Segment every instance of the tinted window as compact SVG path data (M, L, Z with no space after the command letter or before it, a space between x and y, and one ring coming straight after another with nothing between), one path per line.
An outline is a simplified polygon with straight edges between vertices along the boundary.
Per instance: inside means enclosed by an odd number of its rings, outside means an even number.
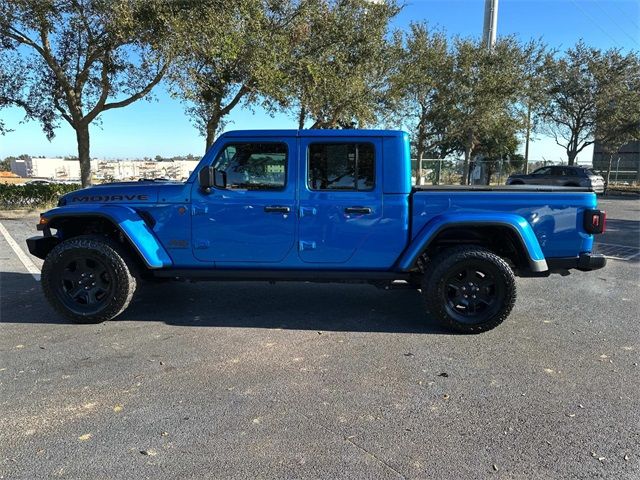
M282 143L236 143L227 145L218 155L213 165L216 170L216 186L223 187L226 181L226 189L269 190L275 190L284 189L286 182L287 156L287 145Z
M564 175L569 176L578 176L578 172L577 169L573 168L565 168L564 171Z
M340 143L330 144L313 144L309 146L308 159L308 185L311 190L370 190L374 188L375 157L374 145L366 143Z
M549 175L551 170L551 167L544 167L537 170L532 173L534 175Z
M551 170L551 175L555 176L559 176L564 175L564 169L560 167L552 167Z

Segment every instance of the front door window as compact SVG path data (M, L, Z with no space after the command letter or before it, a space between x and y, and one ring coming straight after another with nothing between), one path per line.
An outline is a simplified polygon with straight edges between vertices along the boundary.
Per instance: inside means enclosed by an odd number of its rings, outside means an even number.
M287 145L282 143L234 143L228 145L220 152L213 165L216 171L215 187L235 190L282 190L286 184L287 156Z

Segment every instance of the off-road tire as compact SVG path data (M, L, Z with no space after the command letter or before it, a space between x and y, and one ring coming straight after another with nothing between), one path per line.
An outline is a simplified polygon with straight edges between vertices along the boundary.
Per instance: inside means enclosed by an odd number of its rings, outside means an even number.
M461 246L446 249L434 257L426 266L422 287L422 293L427 313L446 327L461 333L474 334L491 330L503 322L509 315L516 301L516 289L514 273L505 260L488 250L475 246ZM470 315L471 307L452 306L461 295L460 289L450 285L450 280L463 284L469 297L475 294L493 298L491 304L485 304L483 300L462 299L462 301L475 301L474 312L478 304L485 307L475 315ZM466 279L474 284L472 288L482 291L469 291L469 282L460 282L460 278L464 279L467 272L476 270L476 277ZM491 280L480 276L481 272L491 277ZM493 286L486 286L492 280Z
M115 318L125 310L131 301L136 289L135 263L127 251L119 243L106 237L94 235L69 238L58 245L46 256L41 273L41 282L45 297L55 310L75 323L88 324L96 324ZM94 292L91 282L79 285L73 280L67 280L66 276L71 274L74 279L79 277L78 271L69 271L69 265L82 265L91 271L91 265L99 265L93 270L103 272L96 288L101 288L104 284L104 289L99 295ZM85 294L86 305L82 305L80 297L72 298L71 293L84 294L83 288L92 290L95 307L90 306L89 292ZM82 283L86 280L82 274Z

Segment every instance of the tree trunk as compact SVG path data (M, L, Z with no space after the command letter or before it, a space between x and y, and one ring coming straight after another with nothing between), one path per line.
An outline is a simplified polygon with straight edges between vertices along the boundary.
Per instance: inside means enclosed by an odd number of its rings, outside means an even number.
M465 146L465 154L463 168L463 172L461 181L461 185L469 185L470 163L470 159L473 148L473 131L469 131L467 138L467 142Z
M298 120L298 129L302 130L304 127L305 122L307 114L306 109L302 106L301 106L299 115Z
M462 177L460 183L462 185L466 185L468 184L470 161L470 155L471 151L469 146L465 146L465 150L463 168Z
M77 139L78 155L80 166L81 187L86 187L91 185L92 181L90 157L90 141L89 128L88 124L81 123L80 125L76 125L75 127Z
M416 153L417 158L416 161L416 185L423 185L422 164L422 163L423 150L419 142Z
M528 174L529 147L530 142L531 122L531 107L528 103L527 110L527 115L526 136L525 147L524 162L523 174Z
M575 162L575 158L577 157L577 154L575 150L570 150L572 151L568 151L568 164L569 166L573 166Z
M217 114L208 119L206 126L206 143L205 154L213 144L215 140L220 120L220 116Z
M424 151L424 130L421 123L419 126L417 141L416 154L417 158L416 163L416 185L423 185L422 164L422 159Z
M607 194L608 188L609 190L610 176L612 167L613 153L612 153L610 154L609 155L609 159L607 171L606 176L605 189L604 193Z

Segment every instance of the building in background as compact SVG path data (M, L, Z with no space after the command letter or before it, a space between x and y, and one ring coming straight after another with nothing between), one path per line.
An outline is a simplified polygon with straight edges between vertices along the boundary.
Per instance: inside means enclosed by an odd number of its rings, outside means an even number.
M187 178L198 164L198 160L178 160L174 159L157 161L145 160L99 160L95 159L90 161L94 179L98 181L118 181L163 178L175 180L183 180ZM80 181L80 167L77 159L39 157L28 158L11 160L11 171L22 178L37 178L58 181Z
M640 182L640 141L635 141L624 145L613 157L611 168L611 172L609 181L613 183L620 182L632 183L633 182ZM605 177L609 165L609 155L603 152L600 144L597 141L594 146L593 159L593 168Z

